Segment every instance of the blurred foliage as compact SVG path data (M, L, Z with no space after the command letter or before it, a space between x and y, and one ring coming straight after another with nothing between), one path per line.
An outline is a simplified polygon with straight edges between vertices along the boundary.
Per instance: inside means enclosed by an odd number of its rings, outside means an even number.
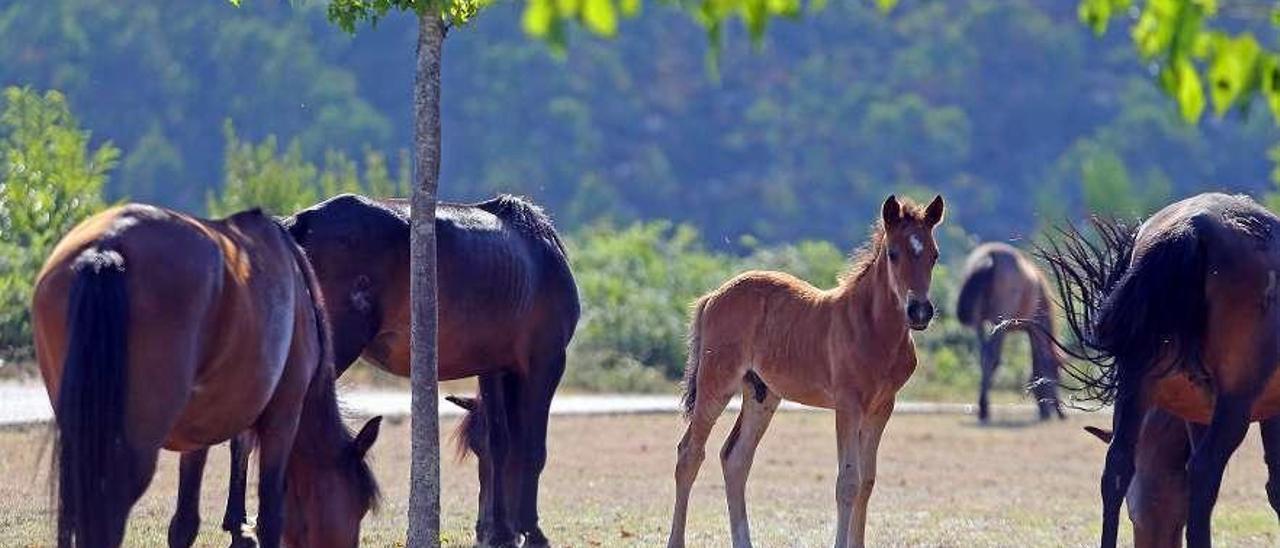
M343 193L358 193L378 197L405 196L409 185L409 173L403 168L392 178L384 155L371 149L365 149L363 174L359 173L357 164L341 151L327 151L323 165L318 166L304 159L300 142L294 140L281 152L276 138L273 134L257 144L242 141L238 136L230 122L225 125L226 153L225 180L220 193L209 192L207 209L211 216L224 216L256 206L273 215L287 215L312 205L328 197ZM407 167L408 162L400 161L401 166Z
M62 95L54 90L41 94L30 88L9 87L3 90L3 101L0 105L0 353L8 353L18 348L29 348L31 343L30 308L34 280L45 258L63 235L87 216L104 207L102 195L108 172L118 163L119 151L109 143L90 147L90 133L81 129Z
M905 2L886 17L871 1L829 3L821 15L772 26L757 47L748 44L743 26L727 23L718 79L707 78L703 61L709 49L704 29L686 11L660 2L644 5L645 16L621 22L616 39L602 42L576 24L568 25L565 55L558 59L521 31L524 2L492 4L447 40L444 68L442 199L467 202L503 191L529 195L555 212L563 228L661 218L698 227L710 248L742 254L744 234L766 245L810 239L833 241L841 250L856 244L884 195L903 188L930 187L951 198L950 218L988 240L1031 235L1048 213L1077 216L1085 212L1084 149L1096 146L1119 157L1139 194L1158 169L1175 198L1209 187L1258 193L1269 188L1267 151L1280 133L1268 116L1227 117L1189 127L1147 74L1127 32L1111 32L1098 40L1079 23L1076 3L1023 0ZM230 118L240 139L257 144L275 134L282 149L296 141L302 159L320 167L331 150L359 160L366 148L391 152L412 141L409 104L416 26L411 17L387 13L375 31L348 35L327 21L328 3L257 1L232 10L221 2L172 3L149 0L121 4L72 0L0 3L0 82L63 90L96 139L110 139L124 152L107 194L199 212L227 179L223 124Z
M1130 17L1130 36L1142 60L1152 66L1162 90L1175 100L1184 119L1193 123L1199 121L1206 107L1211 105L1215 115L1220 117L1233 108L1246 110L1255 97L1261 97L1280 122L1280 54L1259 42L1254 33L1280 23L1280 7L1274 3L1232 0L1081 0L1078 9L1080 19L1100 35L1106 31L1112 18Z

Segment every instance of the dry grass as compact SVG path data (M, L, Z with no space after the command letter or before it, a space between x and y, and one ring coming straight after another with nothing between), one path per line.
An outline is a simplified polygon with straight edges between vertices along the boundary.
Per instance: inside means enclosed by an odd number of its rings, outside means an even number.
M1008 422L994 427L980 428L971 418L951 416L902 416L892 419L881 451L879 479L872 502L869 532L872 545L947 546L1082 546L1094 543L1098 521L1097 480L1104 446L1079 430L1083 424L1104 424L1105 417L1078 418L1045 426ZM543 482L543 524L549 536L561 546L656 546L665 542L673 488L674 443L683 425L672 415L620 417L557 417L552 422L551 460ZM757 546L821 546L829 543L833 532L834 425L829 413L780 413L762 444L748 492ZM0 545L45 545L50 538L44 472L36 460L45 437L43 428L0 432ZM1226 545L1273 546L1280 544L1280 531L1263 495L1264 472L1255 430L1231 465L1216 516L1216 537ZM389 546L403 538L408 485L408 424L387 424L372 457L386 496L382 511L366 520L364 546ZM717 451L732 417L723 417L693 496L689 540L691 546L727 546L727 523ZM137 546L160 546L176 487L176 458L167 453L150 491L134 510L128 543ZM444 463L444 525L449 545L469 544L475 502L474 463ZM215 525L220 521L226 478L226 450L218 448L211 459L203 506L206 524L199 540L201 545L226 545Z

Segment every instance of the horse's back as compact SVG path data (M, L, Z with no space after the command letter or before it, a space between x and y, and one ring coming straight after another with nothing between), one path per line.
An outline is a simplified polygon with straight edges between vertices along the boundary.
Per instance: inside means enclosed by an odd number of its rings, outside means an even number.
M1043 290L1043 278L1038 269L1023 252L1012 246L1001 242L990 242L977 246L966 259L964 279L957 302L957 316L964 325L975 326L982 322L1030 316L1036 312L1047 295Z

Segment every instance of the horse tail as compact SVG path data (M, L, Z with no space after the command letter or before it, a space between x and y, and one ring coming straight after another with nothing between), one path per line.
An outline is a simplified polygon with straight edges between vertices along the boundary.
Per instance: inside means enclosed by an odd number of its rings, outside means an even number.
M686 419L692 416L696 401L697 389L697 376L703 352L701 342L702 320L708 300L708 297L702 297L694 304L694 311L690 322L687 360L683 378L683 393L681 403L683 415Z
M1038 250L1055 273L1065 319L1080 348L1066 352L1091 364L1092 368L1068 367L1069 374L1080 382L1087 398L1106 405L1130 393L1163 354L1174 358L1173 367L1197 366L1200 362L1200 336L1203 332L1208 309L1205 291L1207 260L1201 237L1205 228L1195 218L1187 231L1158 240L1133 261L1137 230L1120 223L1095 219L1093 225L1101 243L1090 242L1073 227L1059 232L1064 237Z
M524 233L547 241L558 251L559 255L567 261L568 256L566 248L558 233L555 229L551 219L544 210L527 199L509 194L502 194L488 201L476 204L478 208L493 214L510 222Z
M124 517L117 514L124 506L129 473L125 416L127 404L127 350L128 302L124 258L118 251L97 247L83 251L73 265L74 276L68 302L68 346L56 403L58 494L58 536L60 545L107 546L121 532L113 530Z
M482 403L479 397L467 398L449 395L445 399L465 410L465 414L451 435L451 440L454 447L455 457L458 462L462 462L471 454L479 455L486 442L482 413L483 413Z
M957 319L964 325L973 327L980 325L983 319L980 315L978 309L979 302L984 299L995 277L996 265L992 257L988 255L977 265L969 270L960 290L957 301L956 312Z

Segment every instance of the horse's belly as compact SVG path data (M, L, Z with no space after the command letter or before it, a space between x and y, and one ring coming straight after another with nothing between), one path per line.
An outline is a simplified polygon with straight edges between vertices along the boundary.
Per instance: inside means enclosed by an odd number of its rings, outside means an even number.
M1163 378L1156 383L1154 401L1155 405L1172 413L1183 419L1200 424L1208 424L1212 418L1213 402L1210 394L1196 385L1184 374L1179 373ZM1273 375L1251 409L1250 421L1260 421L1280 415L1280 376Z

